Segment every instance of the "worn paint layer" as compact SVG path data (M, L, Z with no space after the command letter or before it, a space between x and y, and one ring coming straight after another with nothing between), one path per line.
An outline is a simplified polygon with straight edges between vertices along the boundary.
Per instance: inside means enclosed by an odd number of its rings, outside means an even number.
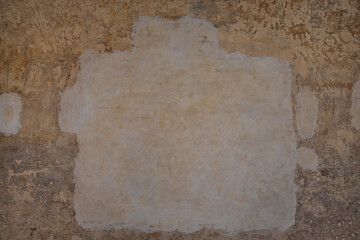
M351 98L352 102L352 105L350 111L352 118L352 122L354 126L357 130L360 130L360 81L358 81L354 84Z
M76 84L62 93L59 123L62 130L78 135L80 151L76 160L74 205L78 222L85 227L117 228L134 227L147 231L157 230L190 232L198 230L204 226L219 228L229 232L241 230L264 229L286 229L294 223L296 203L294 177L296 162L294 154L296 148L295 135L292 125L291 90L291 72L288 62L269 57L248 57L237 52L229 54L218 46L217 29L208 21L187 16L176 21L172 21L154 17L141 17L134 23L133 34L134 48L130 51L99 54L95 51L87 50L80 57L81 68Z
M22 105L20 96L18 94L14 93L4 93L0 95L0 132L7 136L16 134L20 128L21 126L20 117L20 113L22 109Z
M296 104L295 108L296 116L296 124L298 133L301 138L306 139L313 137L316 124L317 120L318 110L318 101L316 97L314 92L309 89L311 88L307 87L302 87L296 95Z

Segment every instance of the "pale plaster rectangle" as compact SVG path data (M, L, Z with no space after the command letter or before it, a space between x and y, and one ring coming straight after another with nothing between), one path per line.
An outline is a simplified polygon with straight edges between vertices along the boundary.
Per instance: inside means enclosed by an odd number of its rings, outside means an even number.
M141 17L134 25L133 41L134 47L131 51L99 54L88 49L80 57L81 68L76 84L62 93L59 123L62 130L78 134L80 151L76 160L74 201L77 221L84 227L118 228L135 227L147 231L171 231L177 229L184 232L196 231L204 226L218 228L230 231L277 228L283 230L294 224L296 203L294 178L296 141L292 125L291 88L291 71L288 63L274 58L248 57L238 53L227 53L218 46L216 28L207 21L188 16L176 21L166 20L154 17Z

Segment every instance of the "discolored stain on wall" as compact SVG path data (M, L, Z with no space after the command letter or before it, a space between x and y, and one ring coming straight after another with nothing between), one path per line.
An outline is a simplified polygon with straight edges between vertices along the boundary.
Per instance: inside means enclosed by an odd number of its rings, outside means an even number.
M317 169L318 165L318 157L314 150L314 149L302 147L300 147L297 151L296 155L297 161L298 164L304 169L306 169L315 171Z
M306 139L313 137L316 124L317 120L318 110L318 101L313 91L311 91L309 87L302 87L296 95L296 104L295 108L296 118L296 124L298 133L301 138Z
M93 50L86 50L80 57L80 71L76 83L61 94L59 125L63 131L77 134L80 148L75 163L75 185L74 206L79 224L87 228L122 228L135 227L147 232L168 231L194 232L204 227L214 227L228 232L259 229L277 229L284 231L295 222L296 201L295 194L296 143L291 100L291 70L288 62L270 57L249 57L236 52L230 54L218 46L217 29L208 21L187 16L175 21L154 17L140 17L134 24L132 37L134 48L128 51L101 54Z
M13 135L17 133L21 127L20 117L20 113L22 109L22 105L20 96L18 94L14 93L4 93L0 95L0 132L4 134L6 136Z
M350 113L352 117L352 122L354 126L357 130L360 130L360 81L359 81L354 84L351 99L352 103L350 111Z

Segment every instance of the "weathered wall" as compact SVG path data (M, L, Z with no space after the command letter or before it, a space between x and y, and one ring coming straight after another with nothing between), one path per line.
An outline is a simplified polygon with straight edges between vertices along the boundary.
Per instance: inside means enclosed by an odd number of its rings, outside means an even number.
M359 170L360 134L353 124L353 118L350 113L353 84L359 79L359 37L360 5L358 1L253 1L97 1L1 1L1 26L0 93L17 92L22 98L21 128L17 134L9 136L1 135L0 174L0 233L2 239L162 239L212 239L231 238L254 239L356 239L359 235ZM75 158L78 152L77 136L61 132L57 123L60 99L59 92L75 82L78 70L77 58L87 48L108 52L132 48L130 36L133 23L140 16L158 16L171 19L177 19L190 13L212 21L217 28L220 45L229 52L237 51L252 56L271 56L290 62L292 70L292 107L296 102L295 96L301 87L308 86L318 99L318 116L313 138L303 139L297 135L297 143L299 147L314 148L318 158L318 167L315 172L299 166L296 171L295 181L298 187L295 224L285 232L271 231L245 232L230 237L215 229L206 229L187 235L176 232L147 234L136 230L86 230L76 223L73 198L74 190L73 174Z
M99 54L96 50L86 50L80 57L80 70L76 83L61 93L59 120L60 130L71 133L76 133L79 144L79 153L75 161L74 180L75 184L74 207L78 223L84 227L119 228L136 227L145 231L170 231L193 232L210 226L231 232L242 230L276 229L285 230L295 222L296 188L294 180L296 164L296 145L291 98L291 69L288 62L269 57L248 57L237 52L229 54L218 45L217 29L208 21L187 16L175 21L152 17L141 17L134 23L132 41L134 48L130 51Z

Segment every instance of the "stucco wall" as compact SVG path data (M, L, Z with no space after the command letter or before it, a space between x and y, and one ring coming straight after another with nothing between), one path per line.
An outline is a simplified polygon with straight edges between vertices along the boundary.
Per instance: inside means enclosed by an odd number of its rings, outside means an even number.
M353 123L357 118L355 109L350 113L352 103L357 101L356 94L352 94L354 83L359 80L359 11L359 1L330 1L144 1L1 1L0 8L2 19L0 39L0 94L15 92L21 97L22 109L20 114L21 126L17 134L9 136L1 135L0 174L0 235L2 239L223 239L231 238L248 239L355 239L359 236L359 193L360 183L359 170L360 134ZM76 135L61 131L58 124L58 116L60 109L60 92L75 83L79 69L78 57L87 49L94 49L103 52L123 51L132 49L131 33L134 22L141 16L157 16L173 20L178 19L189 14L211 21L217 29L220 46L230 53L237 51L250 56L267 56L289 61L292 73L291 102L295 118L296 95L302 87L308 87L318 99L318 111L314 135L308 139L303 139L296 133L297 147L313 148L318 157L318 166L314 171L299 164L295 172L295 183L297 187L295 224L286 231L270 230L243 232L227 236L223 231L212 228L205 228L187 235L179 232L163 232L147 233L132 229L96 229L90 230L82 227L76 222L74 206L74 161L80 149ZM296 129L296 120L292 125Z

